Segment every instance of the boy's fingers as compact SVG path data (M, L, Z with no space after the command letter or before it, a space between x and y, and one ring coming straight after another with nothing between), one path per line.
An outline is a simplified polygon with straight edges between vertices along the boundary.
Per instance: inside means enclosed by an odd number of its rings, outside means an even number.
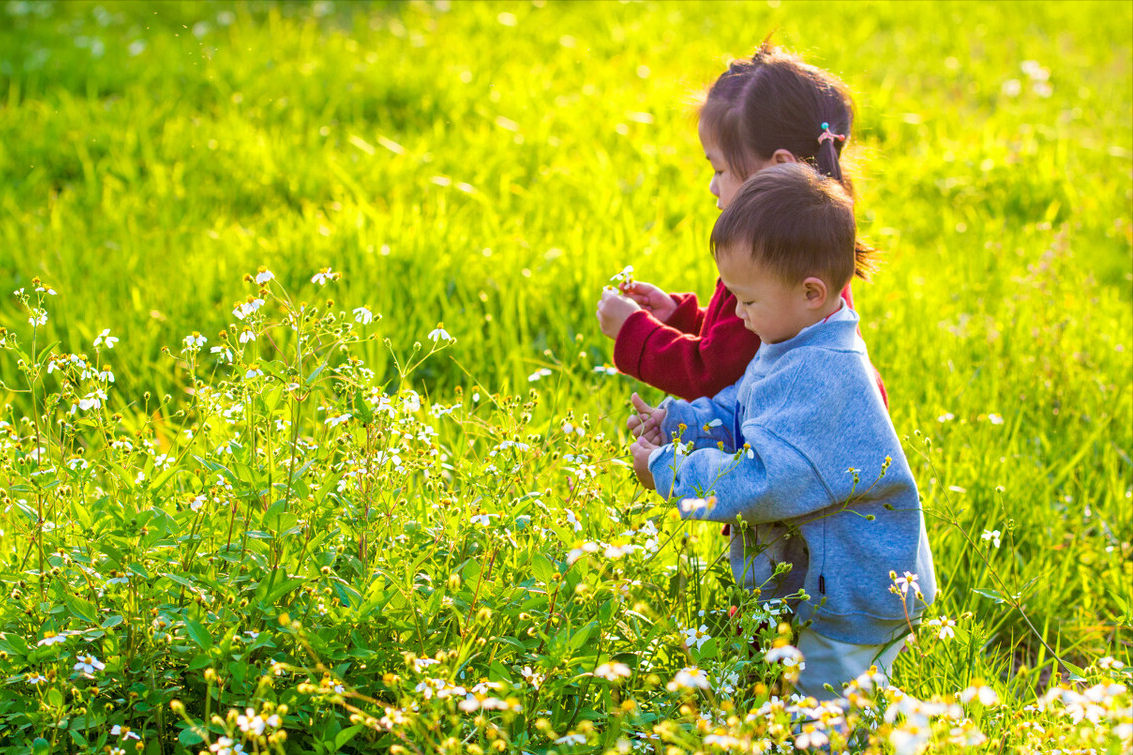
M635 392L631 395L631 401L635 409L640 412L652 414L653 408L647 403Z

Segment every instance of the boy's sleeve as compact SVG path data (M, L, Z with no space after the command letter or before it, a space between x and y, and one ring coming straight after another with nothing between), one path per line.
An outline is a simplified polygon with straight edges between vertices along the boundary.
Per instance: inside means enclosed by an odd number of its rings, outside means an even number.
M693 442L696 447L716 447L721 442L727 450L734 448L733 427L735 416L738 384L732 384L712 398L700 398L693 401L667 399L659 406L667 411L661 430L666 440L672 439L678 433L683 443Z
M714 395L739 379L758 348L760 339L744 327L742 320L734 316L718 317L699 335L693 335L661 323L650 313L643 310L631 314L618 333L614 348L614 362L620 371L681 398L690 399Z
M871 364L874 374L876 384L881 394L882 402L888 411L889 405L887 391L879 371ZM841 293L841 297L851 309L855 309L852 295L851 284L847 284ZM859 337L861 334L861 330L859 326L858 331Z
M812 465L796 448L767 431L745 424L744 433L751 446L751 452L728 453L711 447L685 452L675 444L665 446L654 454L649 465L658 493L669 500L678 501L681 518L733 523L739 515L753 524L788 520L826 508L834 503L830 493Z

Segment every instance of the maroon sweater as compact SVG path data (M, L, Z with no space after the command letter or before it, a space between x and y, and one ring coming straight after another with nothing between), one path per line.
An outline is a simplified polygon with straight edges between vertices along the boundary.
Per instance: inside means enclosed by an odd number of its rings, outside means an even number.
M672 294L677 308L667 323L662 323L645 310L635 312L625 321L615 340L614 361L620 371L671 394L687 400L713 395L739 380L760 345L760 338L747 330L735 312L736 300L718 279L716 289L707 308L700 309L695 294ZM848 284L840 295L853 308L851 290ZM876 380L887 407L887 395L879 373Z

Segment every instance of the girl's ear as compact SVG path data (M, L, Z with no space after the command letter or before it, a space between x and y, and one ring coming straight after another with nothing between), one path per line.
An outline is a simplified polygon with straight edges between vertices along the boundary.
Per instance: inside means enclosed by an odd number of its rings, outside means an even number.
M774 165L789 163L798 163L799 159L790 151L786 149L780 148L773 153L769 162Z
M805 306L809 309L819 309L824 307L828 300L829 291L825 282L821 279L817 277L807 277L802 283Z

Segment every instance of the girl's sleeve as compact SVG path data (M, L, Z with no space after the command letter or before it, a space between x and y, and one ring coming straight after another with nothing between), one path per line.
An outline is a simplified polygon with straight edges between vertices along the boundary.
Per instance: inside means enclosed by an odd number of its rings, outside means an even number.
M696 293L679 293L669 295L677 303L677 308L670 317L666 324L670 327L687 334L695 335L700 332L706 317L706 309L699 307Z
M728 310L726 301L720 306L724 315L706 323L705 329L698 335L684 333L659 321L646 311L635 312L626 320L615 341L614 362L620 371L671 394L689 400L705 396L713 396L739 379L758 348L760 339L744 327L742 320L734 316L734 298Z

